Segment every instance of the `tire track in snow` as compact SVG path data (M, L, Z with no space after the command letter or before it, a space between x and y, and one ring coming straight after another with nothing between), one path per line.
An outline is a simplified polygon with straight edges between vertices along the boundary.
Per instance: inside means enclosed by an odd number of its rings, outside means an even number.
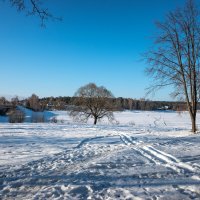
M134 150L138 151L141 154L148 159L155 163L155 164L162 165L171 169L177 172L178 173L183 174L186 172L191 172L196 174L198 174L191 177L191 178L195 180L200 180L200 168L196 165L192 165L183 162L178 159L170 154L166 153L155 148L150 145L145 145L143 142L139 141L133 141L132 137L129 136L123 133L119 135L123 143L129 146L132 146Z

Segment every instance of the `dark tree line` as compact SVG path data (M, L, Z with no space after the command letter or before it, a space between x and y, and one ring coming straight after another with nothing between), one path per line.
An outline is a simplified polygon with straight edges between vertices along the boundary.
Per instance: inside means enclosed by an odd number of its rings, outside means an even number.
M30 109L34 111L53 110L71 110L71 109L74 105L75 99L78 97L68 97L70 96L62 97L51 97L39 98L37 95L33 94L32 96L28 98L23 100L19 100L17 97L13 98L9 101L4 98L5 97L0 98L0 106L9 105L13 105L11 106L16 107L18 105L20 105ZM167 110L182 111L187 110L187 106L185 102L181 101L176 101L172 102L168 101L153 101L146 99L140 99L124 98L121 97L117 98L111 98L106 100L108 101L114 105L114 110L118 111L129 110L144 110L148 111L155 110ZM196 109L200 109L200 104L198 104ZM4 110L7 111L7 109Z
M152 101L144 99L139 99L123 98L119 97L121 98L114 99L113 102L118 106L116 107L120 110L144 110L148 111L159 110L173 110L175 111L186 110L186 106L185 102L177 102L159 101Z
M114 109L117 111L130 110L144 110L148 111L157 110L167 110L182 111L187 110L186 103L181 101L177 102L164 101L153 101L145 99L140 99L124 98L121 97L117 98L111 98L106 100L108 101L114 105ZM48 97L39 99L39 103L43 111L44 110L71 110L71 109L74 105L75 99L79 97L72 97L66 96L68 97ZM198 109L200 109L200 105L198 103Z

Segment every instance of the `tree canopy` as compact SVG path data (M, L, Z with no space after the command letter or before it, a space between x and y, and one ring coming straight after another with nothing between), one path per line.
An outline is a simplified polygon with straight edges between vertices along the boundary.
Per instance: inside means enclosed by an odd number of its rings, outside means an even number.
M89 118L93 118L95 125L97 121L105 117L106 117L110 120L114 120L113 114L113 110L114 108L112 103L111 98L114 98L113 94L103 86L98 87L95 83L91 83L79 88L75 94L75 97L78 97L74 99L74 107L70 114L74 119L79 120L85 122L87 122Z

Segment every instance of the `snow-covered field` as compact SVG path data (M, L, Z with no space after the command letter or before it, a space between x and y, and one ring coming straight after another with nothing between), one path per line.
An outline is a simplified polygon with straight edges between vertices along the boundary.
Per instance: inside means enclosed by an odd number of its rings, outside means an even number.
M115 113L116 120L114 124L110 124L105 120L95 127L91 124L79 124L72 121L66 112L54 112L45 114L50 118L56 117L59 123L55 124L51 123L37 124L28 123L20 124L16 124L0 123L0 199L65 199L69 200L76 199L90 200L97 199L105 199L109 200L116 199L136 200L141 199L168 199L172 200L183 199L200 199L200 134L193 135L190 131L190 121L187 113L180 114L175 112L146 112L142 111L124 112L119 112ZM200 126L200 114L198 114L197 121Z

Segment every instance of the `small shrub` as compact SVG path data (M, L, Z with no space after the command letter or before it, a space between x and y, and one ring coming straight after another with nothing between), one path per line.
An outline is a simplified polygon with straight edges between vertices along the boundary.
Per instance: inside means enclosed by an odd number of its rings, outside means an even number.
M57 123L58 121L56 117L54 117L50 119L50 122L53 123Z
M24 112L23 112L19 110L14 110L10 112L8 116L9 116L9 122L12 123L23 123L25 118L25 116Z

